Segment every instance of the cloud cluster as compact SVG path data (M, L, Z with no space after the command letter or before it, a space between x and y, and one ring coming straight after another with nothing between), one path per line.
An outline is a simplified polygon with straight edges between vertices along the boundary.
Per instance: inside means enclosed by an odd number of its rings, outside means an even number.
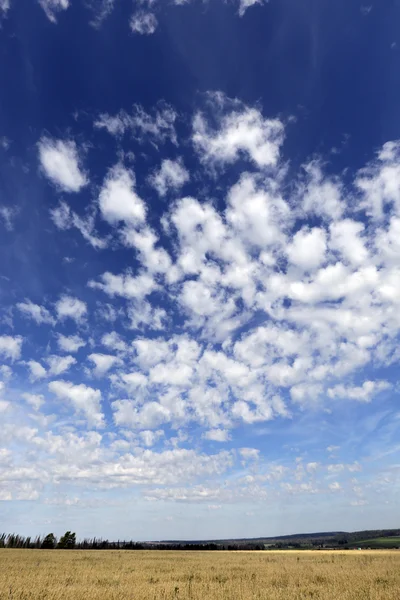
M165 501L206 502L254 501L311 494L352 495L352 502L364 501L368 490L363 486L360 463L349 460L331 464L317 456L297 461L266 462L257 447L241 447L237 432L272 426L294 426L305 414L339 414L343 407L372 405L396 390L395 370L399 362L400 232L400 144L387 143L350 181L324 175L323 162L315 158L294 175L281 152L288 127L283 121L265 116L259 106L249 106L213 92L189 119L163 103L146 113L141 106L95 119L93 136L124 138L154 159L144 174L119 157L98 176L92 178L76 141L42 138L37 145L42 172L56 196L88 188L90 200L85 207L72 209L64 197L49 214L60 235L80 249L86 278L39 302L22 295L8 309L15 321L13 331L0 336L0 357L4 360L0 410L5 417L3 462L0 471L14 498L40 497L44 485L65 482L108 490L143 484L146 498ZM17 440L26 451L8 455L10 440ZM334 454L340 449L330 440L324 440Z
M144 331L131 345L129 369L119 356L98 350L87 357L94 364L93 377L109 377L114 422L118 425L146 431L168 425L181 427L195 421L207 429L203 439L229 441L229 431L241 422L249 424L290 416L296 405L326 404L339 399L367 401L391 387L387 381L362 380L364 369L390 364L396 360L399 321L397 317L398 280L396 233L400 202L399 150L397 143L387 143L372 162L355 175L353 187L347 189L339 179L327 178L316 160L306 165L288 196L285 165L280 155L286 127L280 120L264 118L260 108L247 106L220 93L207 94L205 106L194 114L190 141L204 177L208 171L210 179L235 169L237 179L224 190L224 209L206 199L177 195L190 177L181 160L163 159L147 180L163 197L169 190L176 198L162 215L159 229L150 224L147 202L138 191L134 171L119 163L106 174L94 210L110 227L108 236L135 253L137 266L118 273L107 271L88 281L89 288L121 301L131 329ZM117 136L130 129L142 143L142 136L162 142L165 135L177 144L176 114L171 107L157 107L153 121L136 105L133 115L103 116L94 124ZM64 296L55 304L58 319L72 318L79 323L87 314L87 305L76 298ZM26 302L18 307L38 322L51 322L47 311ZM116 350L129 347L115 331L108 338L108 348ZM184 332L174 334L179 314ZM35 362L33 376L42 376ZM56 142L46 141L49 148L58 147Z
M145 431L139 438L134 438L127 432L118 439L107 443L106 434L95 431L48 431L45 426L17 426L5 421L3 427L3 444L12 441L19 444L20 452L15 453L5 448L0 449L0 480L4 491L3 500L36 500L42 496L45 486L55 485L60 490L69 489L70 493L63 497L63 502L78 501L86 491L96 489L104 494L110 491L136 488L145 499L153 501L205 504L218 502L222 504L251 503L273 504L285 498L314 495L330 496L339 492L347 495L349 505L358 502L368 503L368 499L397 482L389 471L372 483L370 477L366 480L363 466L359 463L308 462L300 458L271 462L262 457L257 449L247 447L206 453L190 448L175 447L158 450L150 448L162 434ZM77 389L67 382L57 382L51 389L63 400L75 402L82 406L98 400L94 390ZM25 393L24 398L36 413L43 407L43 397Z
M80 161L76 145L73 141L54 140L44 137L38 142L39 160L44 173L55 185L60 187L64 192L78 192L88 183L85 175L80 168Z
M152 34L156 31L158 24L156 13L160 8L161 4L160 0L134 0L134 11L130 18L129 25L131 32L142 35L148 35ZM115 7L115 0L102 0L97 3L88 3L88 7L93 11L93 17L91 21L91 25L97 28L101 26L105 19L111 14ZM57 20L58 15L69 8L71 4L70 0L37 0L50 21L55 24ZM268 0L237 0L239 17L243 17L247 9L255 5L267 4ZM0 0L0 11L6 14L10 8L10 0ZM196 1L194 0L172 0L171 4L177 6Z

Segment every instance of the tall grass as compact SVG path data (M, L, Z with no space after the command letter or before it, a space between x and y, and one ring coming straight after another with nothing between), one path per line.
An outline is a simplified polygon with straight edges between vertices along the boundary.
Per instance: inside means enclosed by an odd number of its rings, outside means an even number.
M175 600L179 599L210 600L400 600L400 551L294 552L214 552L113 551L0 550L0 600Z

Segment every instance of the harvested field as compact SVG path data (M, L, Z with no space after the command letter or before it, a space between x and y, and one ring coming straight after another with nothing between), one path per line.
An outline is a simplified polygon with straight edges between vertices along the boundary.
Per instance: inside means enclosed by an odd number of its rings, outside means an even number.
M215 552L106 551L0 550L0 600L174 600L178 599L209 600L302 600L308 599L331 600L398 600L400 587L400 551L357 551Z

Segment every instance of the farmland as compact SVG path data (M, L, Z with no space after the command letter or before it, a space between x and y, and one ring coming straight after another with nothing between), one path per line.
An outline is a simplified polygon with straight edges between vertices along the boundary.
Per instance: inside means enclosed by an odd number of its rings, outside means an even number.
M356 547L376 549L385 548L400 548L400 536L394 537L381 537L363 540L358 541L351 544L351 547Z
M92 551L24 550L2 549L0 553L0 600L161 600L183 599L206 600L302 600L310 599L331 600L398 600L400 585L400 551L314 551L250 552Z

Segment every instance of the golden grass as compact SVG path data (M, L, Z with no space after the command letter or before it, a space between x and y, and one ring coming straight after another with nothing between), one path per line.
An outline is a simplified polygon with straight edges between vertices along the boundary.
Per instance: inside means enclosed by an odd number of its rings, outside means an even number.
M0 600L175 600L179 599L210 600L400 600L400 551L296 552L188 552L144 551L73 551L0 550Z

